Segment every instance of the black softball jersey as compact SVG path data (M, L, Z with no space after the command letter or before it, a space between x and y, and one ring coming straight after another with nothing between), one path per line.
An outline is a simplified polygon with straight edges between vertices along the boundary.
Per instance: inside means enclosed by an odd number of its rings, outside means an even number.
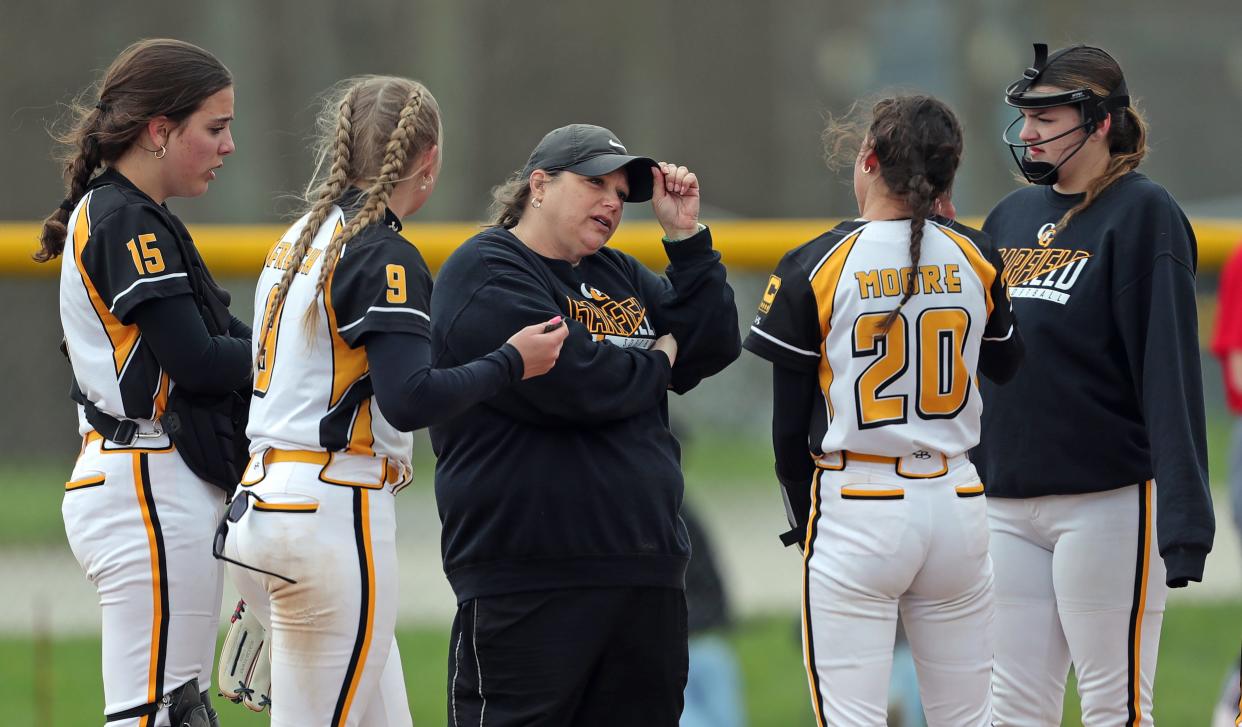
M432 297L432 349L436 367L454 366L494 350L520 328L562 315L570 329L556 365L547 374L520 382L430 431L437 458L435 489L441 521L444 569L460 603L481 596L560 588L623 586L682 587L691 544L679 515L683 493L680 448L668 425L667 391L684 393L737 358L740 344L734 296L708 230L666 246L670 263L665 280L628 255L607 247L575 264L537 255L506 229L491 227L464 243L442 266ZM675 364L651 345L664 333L673 333L680 345Z
M973 456L990 497L1022 498L1104 491L1156 479L1158 543L1170 575L1199 580L1213 539L1214 523L1209 487L1196 303L1197 246L1190 223L1167 191L1140 173L1129 173L1108 187L1093 204L1073 218L1063 231L1054 227L1064 213L1082 199L1082 195L1063 195L1046 186L1027 186L1006 196L989 215L983 227L1000 249L1017 318L1021 323L1027 351L1025 364L1004 387L983 381L983 437Z
M250 376L249 332L244 325L226 313L231 296L215 283L183 223L162 204L158 204L115 169L108 168L93 179L71 215L61 273L61 316L67 350L80 391L97 409L115 418L156 420L163 415L171 389L179 385L200 393L223 393L241 387ZM217 327L231 335L212 335L204 322L207 312L194 301L191 274L219 301ZM79 403L79 434L92 430Z

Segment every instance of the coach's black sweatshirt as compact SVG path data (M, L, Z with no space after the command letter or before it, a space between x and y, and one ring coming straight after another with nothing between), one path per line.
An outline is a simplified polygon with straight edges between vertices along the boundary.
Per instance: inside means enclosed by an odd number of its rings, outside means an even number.
M707 230L665 247L670 261L666 281L629 256L607 247L575 264L536 255L508 230L492 227L463 244L441 268L431 301L434 365L455 366L496 349L518 329L562 314L571 328L555 367L545 375L521 382L430 431L437 458L435 489L441 521L444 569L461 603L479 596L558 588L621 586L682 587L691 544L679 515L683 491L679 444L668 427L667 391L684 393L737 358L740 344L733 293ZM648 349L659 335L672 332L680 345L674 368L664 353Z
M990 497L1023 498L1104 491L1156 479L1158 541L1171 586L1200 579L1215 531L1209 487L1195 292L1196 244L1189 222L1166 190L1139 173L1130 173L1116 182L1048 242L1048 229L1083 196L1059 194L1050 187L1027 187L1011 193L990 213L983 227L1001 251L1016 317L1020 320L1027 351L1025 364L1007 385L981 384L984 404L982 444L972 454Z

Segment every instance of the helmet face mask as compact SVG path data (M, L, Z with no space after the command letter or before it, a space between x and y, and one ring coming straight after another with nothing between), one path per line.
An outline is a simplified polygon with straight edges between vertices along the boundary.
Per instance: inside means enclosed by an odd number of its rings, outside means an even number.
M1052 185L1058 181L1060 168L1082 149L1091 133L1104 121L1113 110L1130 106L1128 92L1124 79L1108 96L1102 98L1090 87L1050 92L1035 92L1030 89L1038 85L1045 70L1074 47L1062 49L1049 57L1046 44L1034 43L1035 63L1025 70L1023 76L1005 90L1005 100L1009 106L1020 109L1042 109L1068 105L1077 106L1081 121L1078 125L1056 136L1029 143L1011 138L1011 132L1024 118L1021 114L1005 130L1002 137L1024 178L1031 184ZM1026 153L1029 148L1062 138L1079 130L1086 130L1082 141L1056 163L1031 160Z
M1010 135L1013 129L1025 120L1021 113L1006 129L1002 137L1022 175L1029 183L1041 185L1055 185L1059 179L1059 169L1083 148L1090 134L1095 130L1096 121L1087 119L1075 126L1054 136L1028 143L1019 140L1012 140ZM1056 162L1032 160L1025 152L1030 148L1063 138L1080 130L1085 130L1081 141Z

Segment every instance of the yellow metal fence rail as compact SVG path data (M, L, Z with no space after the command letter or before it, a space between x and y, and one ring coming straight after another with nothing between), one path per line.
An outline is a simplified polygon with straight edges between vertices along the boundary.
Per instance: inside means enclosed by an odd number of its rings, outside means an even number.
M770 271L785 251L817 236L837 223L838 219L711 220L714 241L726 264L735 270ZM268 251L286 228L279 225L220 225L196 224L191 227L196 243L216 277L256 275ZM56 264L41 265L32 261L30 255L38 246L39 223L0 222L0 276L51 276L60 269ZM414 241L432 269L436 270L452 251L482 228L470 223L413 224L405 226L404 236ZM1242 242L1242 219L1201 218L1192 220L1199 246L1199 267L1201 271L1217 270L1236 245ZM667 262L660 243L661 231L655 222L640 221L623 224L610 244L632 254L649 266L660 270ZM966 218L963 223L978 226L982 220Z

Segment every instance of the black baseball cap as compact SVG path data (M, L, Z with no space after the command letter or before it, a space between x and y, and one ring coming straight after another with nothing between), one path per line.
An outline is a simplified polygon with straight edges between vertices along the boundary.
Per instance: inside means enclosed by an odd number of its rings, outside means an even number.
M567 171L586 176L604 175L625 167L630 189L626 202L645 202L653 197L653 181L650 169L657 164L652 158L631 155L613 132L603 127L587 124L571 124L552 131L545 135L532 152L522 172L523 177L528 177L537 169L548 171Z

